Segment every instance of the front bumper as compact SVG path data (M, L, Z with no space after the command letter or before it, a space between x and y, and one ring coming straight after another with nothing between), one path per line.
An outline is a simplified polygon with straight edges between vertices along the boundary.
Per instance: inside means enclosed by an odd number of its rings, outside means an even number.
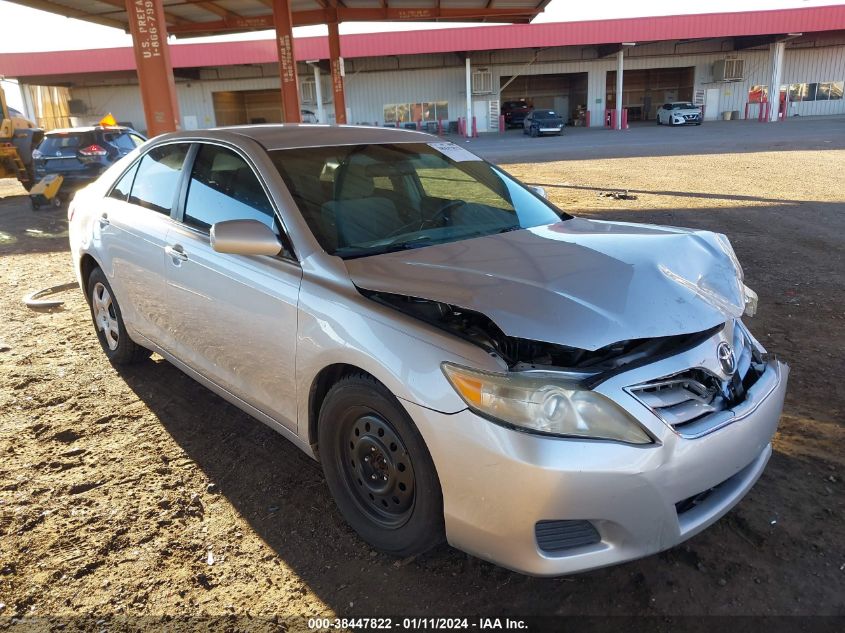
M406 403L431 452L442 485L447 539L454 546L476 556L523 573L541 576L561 575L606 566L646 556L676 545L711 525L738 503L760 476L771 454L771 442L781 413L788 375L788 366L773 360L747 395L747 399L734 409L736 421L695 440L681 437L623 390L625 374L597 389L619 402L660 440L651 446L635 446L612 442L542 437L497 426L467 410L450 415ZM589 521L598 533L598 542L552 553L541 549L534 532L538 521ZM697 504L681 504L697 496Z

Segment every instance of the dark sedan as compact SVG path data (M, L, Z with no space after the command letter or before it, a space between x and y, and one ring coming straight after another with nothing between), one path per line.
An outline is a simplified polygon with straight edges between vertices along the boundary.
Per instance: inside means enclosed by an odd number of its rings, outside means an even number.
M523 123L523 132L533 137L540 136L544 134L552 134L561 135L564 127L564 122L561 116L552 110L544 110L536 109L529 114L525 119Z

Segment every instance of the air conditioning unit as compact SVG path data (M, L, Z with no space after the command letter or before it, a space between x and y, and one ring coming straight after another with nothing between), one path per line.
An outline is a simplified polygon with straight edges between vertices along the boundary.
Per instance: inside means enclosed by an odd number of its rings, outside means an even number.
M478 68L472 71L471 85L473 94L493 94L493 86L492 73L489 68Z
M714 82L727 82L740 81L744 79L744 59L730 59L718 60L713 64L712 73Z

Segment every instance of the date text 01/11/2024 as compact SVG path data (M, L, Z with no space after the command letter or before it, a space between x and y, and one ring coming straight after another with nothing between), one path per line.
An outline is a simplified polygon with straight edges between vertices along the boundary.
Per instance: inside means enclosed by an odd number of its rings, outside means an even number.
M523 630L529 628L524 620L508 618L481 618L473 619L467 618L427 617L381 618L308 618L308 629L319 631L338 629L391 630L490 630Z

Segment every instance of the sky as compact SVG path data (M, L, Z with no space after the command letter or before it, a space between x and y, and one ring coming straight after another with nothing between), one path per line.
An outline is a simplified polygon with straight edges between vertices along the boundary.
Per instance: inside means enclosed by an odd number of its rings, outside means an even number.
M131 37L117 29L63 17L0 0L0 23L4 26L0 44L0 53L101 48L131 46ZM580 2L573 0L551 0L545 11L535 19L535 23L667 15L779 9L843 4L843 0L707 0L703 2L680 3L669 0L605 0L601 2ZM430 28L453 28L457 26L484 26L452 23L353 23L340 24L341 34L407 30ZM273 39L271 30L253 33L177 40L170 38L174 44L210 41L227 41L253 39ZM14 82L2 81L9 105L21 109L20 94ZM326 35L325 25L294 28L294 37ZM29 25L25 28L14 28L15 24Z

